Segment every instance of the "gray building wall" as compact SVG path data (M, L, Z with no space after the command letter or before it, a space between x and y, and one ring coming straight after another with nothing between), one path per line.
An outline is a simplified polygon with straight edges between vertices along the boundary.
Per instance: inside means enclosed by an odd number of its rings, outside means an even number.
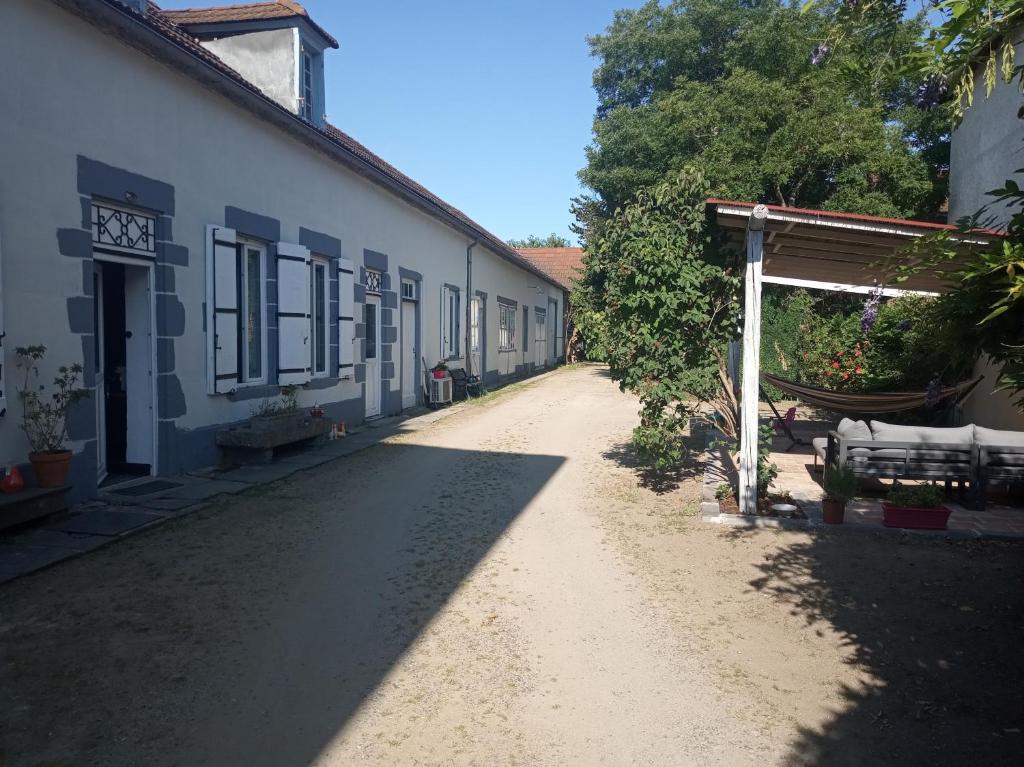
M950 205L949 218L952 223L963 217L972 215L993 200L985 193L1002 186L1005 179L1014 178L1024 186L1024 174L1013 172L1024 167L1024 121L1018 117L1018 111L1024 104L1018 80L1008 84L1003 81L1001 75L992 93L986 98L983 77L980 71L976 77L974 103L966 112L961 123L952 134L950 168ZM1005 206L995 204L986 214L995 216L995 227L999 228L1007 223L1008 217ZM1017 30L1015 50L1018 63L1024 60L1024 28Z
M361 268L387 261L386 344L396 343L399 269L420 273L421 354L431 366L439 356L442 285L465 285L467 237L259 119L246 110L46 1L8 0L0 33L0 62L5 72L31 74L0 79L0 103L18 105L17 118L0 120L0 222L7 371L14 370L13 347L43 342L49 349L44 379L58 365L89 359L93 299L85 276L91 268L91 249L85 213L91 195L122 200L128 190L160 217L160 255L156 304L159 352L159 470L164 474L213 462L213 432L221 425L245 420L262 398L273 392L264 387L227 396L206 393L205 232L207 224L236 227L240 234L300 243L314 232ZM480 246L474 252L474 289L489 294L486 360L494 375L499 371L496 295L505 295L531 306L545 294L561 301L560 289ZM317 402L351 423L362 419L364 390L358 355L355 378L320 380L299 394L303 407ZM95 421L88 408L75 415L76 477L95 477ZM0 463L23 461L28 447L16 424L20 415L16 397L10 396L8 415L0 420ZM385 415L401 406L401 375L393 361L381 360L386 379L382 399ZM505 361L503 372L523 371L521 350Z
M992 93L986 98L984 82L980 71L976 79L974 104L966 112L963 120L952 135L950 179L950 221L973 215L984 206L990 205L993 199L985 193L1002 186L1008 178L1015 178L1020 185L1024 185L1024 174L1012 172L1024 166L1024 121L1017 116L1024 103L1024 96L1020 93L1017 80L1010 84L1003 82L1001 76ZM984 380L964 405L963 421L998 429L1024 429L1024 416L1013 406L1011 397L1005 392L992 391L999 371L988 358L982 358L976 367L974 375L985 375ZM985 212L983 220L993 216L992 226L999 229L1008 223L1009 215L1006 206L995 204ZM1017 62L1024 60L1024 27L1015 33Z
M292 112L297 112L298 82L298 65L296 57L300 32L295 28L260 31L234 35L218 39L201 41L203 45L258 87L268 96Z

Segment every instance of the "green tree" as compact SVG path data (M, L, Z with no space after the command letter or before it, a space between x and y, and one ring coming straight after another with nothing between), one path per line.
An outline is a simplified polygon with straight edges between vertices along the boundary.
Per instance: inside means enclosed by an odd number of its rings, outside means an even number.
M700 405L711 401L724 420L720 425L735 435L736 405L724 363L724 347L735 334L738 320L740 281L728 255L721 252L704 213L708 186L703 174L686 168L651 188L644 188L606 223L602 238L585 255L585 275L577 292L577 303L585 309L581 314L603 324L603 345L613 378L624 388L638 393L641 401L640 422L633 437L640 453L662 467L678 462L684 448L678 436L690 417L700 413Z
M513 248L519 249L526 248L542 248L571 247L570 240L551 232L547 237L540 237L536 235L530 235L522 239L512 239L508 240L508 245Z
M910 49L922 30L918 20L901 20L884 42L875 34L851 35L851 43L835 54L824 43L832 28L828 13L805 13L774 0L674 0L664 6L653 0L637 10L618 11L608 31L589 40L598 62L593 81L599 99L593 138L580 179L594 192L575 201L581 230L611 213L643 187L656 183L672 172L691 164L704 168L712 196L894 216L921 216L935 213L945 198L945 169L948 162L948 124L941 115L908 109L917 86L889 69L865 79L866 62L880 53L897 56Z
M1024 413L1024 192L1012 178L989 193L995 202L1004 204L1010 215L1005 237L990 247L972 247L966 254L948 233L939 233L917 241L893 263L892 279L899 282L914 272L945 267L954 259L960 268L954 275L955 290L943 297L943 304L956 321L973 332L966 343L990 356L1000 367L999 386L1015 394L1017 408ZM979 95L975 93L976 74L980 72L986 99L999 81L1024 87L1024 67L1015 63L1014 34L1024 22L1024 3L1019 0L932 0L927 3L931 12L909 56L883 57L874 62L872 73L893 73L906 80L918 83L914 101L926 111L944 103L954 118L959 119ZM831 44L840 51L851 40L866 36L885 37L898 26L887 0L853 0L838 6L818 0L809 0L804 9L821 6L832 12ZM988 219L985 208L969 219L958 222L965 231ZM1008 159L1020 147L1002 144L990 148ZM1017 116L1024 117L1024 99Z

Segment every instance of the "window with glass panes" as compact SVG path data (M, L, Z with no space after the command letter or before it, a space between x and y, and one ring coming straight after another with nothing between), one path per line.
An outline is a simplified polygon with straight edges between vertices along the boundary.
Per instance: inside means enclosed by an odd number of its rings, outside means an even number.
M241 381L249 383L256 383L266 379L265 355L265 315L266 311L264 288L266 276L266 248L263 244L241 240L238 245L241 254L239 279L241 304L239 315L239 337L241 341Z
M311 263L311 334L311 368L314 376L326 376L328 371L329 345L330 341L329 310L329 262L325 257L313 256Z
M499 351L510 351L515 349L516 327L516 317L517 311L516 307L508 304L499 303Z

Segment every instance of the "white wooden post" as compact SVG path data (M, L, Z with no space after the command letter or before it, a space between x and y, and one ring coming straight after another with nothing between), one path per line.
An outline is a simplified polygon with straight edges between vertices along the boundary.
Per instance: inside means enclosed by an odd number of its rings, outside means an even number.
M763 232L769 210L763 205L756 205L749 217L746 238L747 263L745 272L744 297L743 361L741 395L741 453L739 471L739 504L742 514L756 514L757 489L756 472L758 445L758 422L762 272L763 250Z

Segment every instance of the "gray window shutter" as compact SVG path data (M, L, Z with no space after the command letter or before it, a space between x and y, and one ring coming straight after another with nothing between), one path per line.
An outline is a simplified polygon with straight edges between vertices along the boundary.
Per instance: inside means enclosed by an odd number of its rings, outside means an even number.
M206 281L207 389L210 394L228 393L235 390L239 383L239 316L238 255L235 230L208 224L206 238Z
M3 290L2 273L0 273L0 416L5 415L7 407L5 377L6 366L5 347L5 333L3 303ZM2 264L2 242L0 242L0 264Z
M297 244L277 242L278 332L278 383L282 385L305 384L311 379L311 261L309 249Z
M354 356L355 336L354 297L355 283L353 262L346 258L339 258L337 267L338 271L339 303L339 369L338 374L340 378L350 378L354 376Z

